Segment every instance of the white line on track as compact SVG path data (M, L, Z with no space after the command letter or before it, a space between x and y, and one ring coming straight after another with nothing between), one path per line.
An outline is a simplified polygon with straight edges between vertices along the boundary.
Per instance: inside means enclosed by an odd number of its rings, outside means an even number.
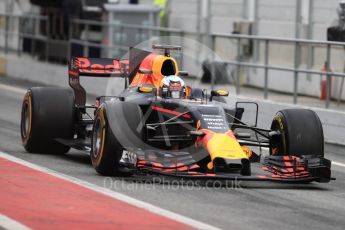
M4 215L0 214L0 227L4 229L11 230L30 230L30 228Z
M343 163L332 161L332 165L340 166L341 167L345 167L345 164Z
M11 92L20 94L24 95L25 94L27 90L26 90L22 88L12 86L3 84L0 84L0 90L6 90Z
M21 159L10 155L4 152L0 151L0 157L8 160L25 166L30 168L59 178L86 188L100 193L124 202L132 205L146 210L161 216L174 220L192 227L193 228L207 230L213 230L220 229L202 222L198 221L164 209L156 206L152 204L147 203L128 196L121 193L110 190L73 177L63 174L47 168L40 166L34 164Z

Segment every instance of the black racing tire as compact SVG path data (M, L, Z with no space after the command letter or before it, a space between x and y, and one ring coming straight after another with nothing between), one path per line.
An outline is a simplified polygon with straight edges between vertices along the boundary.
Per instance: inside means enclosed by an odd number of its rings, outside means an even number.
M287 109L278 112L272 121L271 128L272 131L278 131L281 135L273 136L270 140L270 155L282 156L284 155L303 156L307 155L324 156L324 138L322 125L318 115L314 111L306 109Z
M131 174L119 164L124 150L129 147L139 148L143 142L142 137L142 131L137 132L136 129L143 116L139 106L135 104L118 101L111 102L107 102L100 107L97 111L94 121L90 155L93 166L98 173L105 176L129 176Z
M119 174L119 162L122 156L123 148L117 140L111 130L105 111L105 107L101 107L97 111L95 117L93 127L90 158L93 166L98 173L105 176L114 176Z
M22 143L26 151L30 153L42 153L63 154L68 152L70 148L54 140L55 138L72 139L74 134L74 128L75 100L73 91L69 89L58 87L33 87L27 91L23 99L21 117L21 135Z

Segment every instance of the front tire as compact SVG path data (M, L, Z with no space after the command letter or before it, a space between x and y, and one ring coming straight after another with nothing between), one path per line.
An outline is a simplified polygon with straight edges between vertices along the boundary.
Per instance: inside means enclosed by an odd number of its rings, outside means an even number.
M106 176L111 176L119 174L119 162L121 158L123 150L121 145L116 139L113 134L109 125L108 119L107 119L104 107L101 107L97 112L95 118L93 128L92 143L91 154L90 155L92 163L96 171L100 174Z
M128 176L132 174L119 164L124 150L128 148L140 148L143 142L142 135L142 129L138 130L139 125L142 120L142 113L138 105L119 101L111 101L103 104L97 111L94 121L91 148L91 153L90 155L93 166L98 173L105 176Z
M279 132L281 134L271 138L270 143L270 154L275 156L294 155L294 156L311 155L323 157L324 155L324 138L322 125L320 119L314 111L305 109L288 109L277 112L271 125L271 130Z

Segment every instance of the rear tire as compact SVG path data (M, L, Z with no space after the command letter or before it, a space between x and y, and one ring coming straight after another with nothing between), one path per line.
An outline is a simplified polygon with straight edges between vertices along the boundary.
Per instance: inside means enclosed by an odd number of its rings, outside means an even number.
M299 156L306 155L314 155L324 157L324 138L322 125L320 120L318 116L314 111L305 109L286 109L278 112L275 117L271 125L271 130L280 132L282 134L271 138L270 143L270 154L278 156L289 155Z
M34 87L29 89L25 95L22 106L21 119L21 133L22 143L27 152L34 153L45 153L62 154L69 151L70 147L60 144L53 139L58 138L69 139L73 138L74 132L74 95L72 91L68 89L56 87Z

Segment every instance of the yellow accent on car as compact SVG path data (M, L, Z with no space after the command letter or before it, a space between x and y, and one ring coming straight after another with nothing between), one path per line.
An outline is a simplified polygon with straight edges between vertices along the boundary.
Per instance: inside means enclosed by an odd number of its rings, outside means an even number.
M230 93L226 90L217 90L218 97L219 96L228 96L229 94Z
M101 145L99 149L99 153L98 153L95 165L98 167L103 157L104 148L106 135L105 133L106 129L106 124L104 116L104 107L101 107L98 111L98 119L100 120L100 124L102 128L102 134Z
M176 75L179 72L178 65L175 59L171 57L168 57L161 55L154 57L152 67L153 75L159 75L163 76L162 71L164 62L170 61L172 62L175 69L174 73L170 74L172 75Z
M153 92L153 88L151 87L138 87L138 91L142 93L149 93Z
M253 153L251 149L249 147L245 146L241 146L242 150L245 152L249 159L251 157Z
M215 133L212 138L208 141L207 145L207 149L209 153L211 158L211 162L208 164L208 168L211 169L213 168L213 160L218 157L225 159L248 159L248 158L247 154L243 151L240 145L237 141L237 140L231 137L227 134L219 133Z

